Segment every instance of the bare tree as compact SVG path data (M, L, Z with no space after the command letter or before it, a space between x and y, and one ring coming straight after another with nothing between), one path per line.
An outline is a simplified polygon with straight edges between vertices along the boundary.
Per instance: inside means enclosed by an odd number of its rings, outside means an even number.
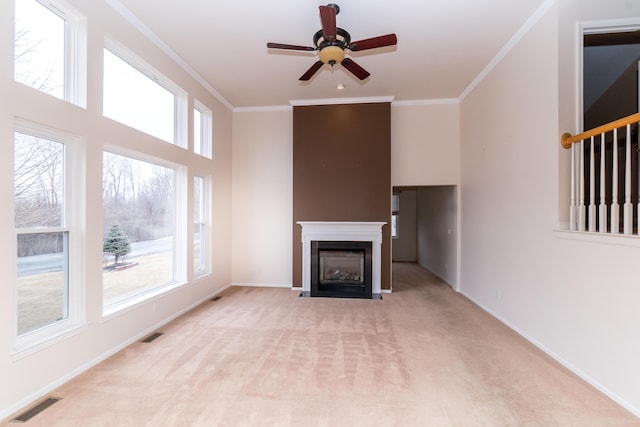
M156 239L170 235L173 231L175 204L174 174L172 169L159 166L145 167L142 162L125 157L107 153L104 157L103 170L104 188L104 210L105 224L118 223L133 242ZM107 228L103 231L107 233Z
M63 144L17 132L15 136L14 191L16 226L21 227L59 225L61 220L63 156L64 149Z
M55 70L58 65L55 60L44 64L41 52L43 49L44 40L29 29L20 17L16 17L14 39L14 79L19 82L44 92L54 94L60 91L61 86L53 83L52 80Z

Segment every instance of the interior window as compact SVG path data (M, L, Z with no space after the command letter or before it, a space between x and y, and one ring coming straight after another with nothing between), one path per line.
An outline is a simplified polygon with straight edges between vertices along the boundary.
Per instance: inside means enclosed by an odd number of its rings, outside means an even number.
M105 310L168 284L175 282L176 201L176 171L172 168L109 152L103 154L103 205L104 215L103 238L103 302Z
M179 109L181 95L176 94L175 88L169 88L169 83L157 73L151 71L143 72L105 47L104 52L103 106L103 114L107 117L134 128L167 142L182 146L184 145L178 131L180 118Z
M19 82L62 99L65 97L65 20L61 17L35 0L16 0L15 7L14 64L14 79Z
M194 115L194 153L204 156L208 158L212 158L212 115L211 110L207 109L204 105L196 101L193 113Z
M85 19L69 8L66 4L53 0L44 3L34 0L15 0L14 57L14 77L16 81L56 97L84 107L86 103L86 42Z
M16 131L14 138L14 208L15 212L17 276L16 281L17 307L17 334L22 335L66 319L69 313L69 231L65 214L67 194L65 186L65 144L60 142Z

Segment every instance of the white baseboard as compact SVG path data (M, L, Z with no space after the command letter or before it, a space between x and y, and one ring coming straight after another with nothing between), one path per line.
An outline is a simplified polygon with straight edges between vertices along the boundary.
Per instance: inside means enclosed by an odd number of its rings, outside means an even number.
M464 292L460 290L460 293L486 312L517 333L559 363L608 397L615 402L636 416L640 418L640 409L634 406L606 387L598 381L566 360L538 341L533 338L523 331L475 300Z
M156 330L212 298L232 285L226 285L194 303L164 319L104 353L98 356L86 363L78 367L54 382L50 383L8 407L0 410L0 420L7 418L32 404L64 384L132 344L140 340Z
M419 262L416 263L433 274L439 279L446 284L456 291L458 291L458 289L454 284L450 283L448 279L445 278L438 273L434 272L431 268L424 265Z
M238 282L234 282L230 285L236 287L254 287L277 288L285 288L292 289L292 285L290 284L280 284L260 283L256 283Z

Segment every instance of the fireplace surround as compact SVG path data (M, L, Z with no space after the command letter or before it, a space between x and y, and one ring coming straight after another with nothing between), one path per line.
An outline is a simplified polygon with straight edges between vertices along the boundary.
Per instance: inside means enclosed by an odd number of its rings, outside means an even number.
M352 296L377 299L381 299L381 257L382 227L386 222L351 222L329 221L301 221L297 223L302 227L302 296ZM324 263L329 262L339 263L332 272L325 272L321 283L316 283L312 290L312 280L320 281L320 265L319 251L326 251ZM340 277L337 271L348 264L352 265L346 270L358 270L346 272L347 276ZM356 288L360 289L364 287L365 291L358 291L357 296L353 294ZM355 264L362 262L362 268L355 268ZM312 263L318 264L314 270ZM338 262L337 257L344 259ZM365 281L370 280L370 285Z

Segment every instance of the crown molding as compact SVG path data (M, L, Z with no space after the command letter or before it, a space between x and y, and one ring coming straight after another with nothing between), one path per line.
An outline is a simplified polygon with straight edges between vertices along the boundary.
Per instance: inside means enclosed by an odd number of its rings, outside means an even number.
M407 100L393 101L392 106L396 106L400 107L407 106L414 106L437 105L442 105L459 104L460 101L456 98L442 98L440 99L427 99L411 100Z
M291 106L301 106L324 105L346 104L369 103L391 103L395 97L391 96L387 96L385 97L371 97L349 98L332 98L320 99L298 100L290 100Z
M467 87L458 98L460 102L464 100L493 70L516 46L522 39L546 14L557 2L559 0L545 0L525 22L489 63L485 67Z
M233 109L233 113L264 112L273 112L292 111L293 106L289 105L275 105L271 106L259 106L237 107Z

